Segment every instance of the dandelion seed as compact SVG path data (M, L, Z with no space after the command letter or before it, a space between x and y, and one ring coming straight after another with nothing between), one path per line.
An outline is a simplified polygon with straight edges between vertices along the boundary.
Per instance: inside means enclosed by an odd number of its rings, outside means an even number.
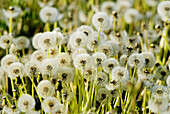
M170 19L170 1L163 1L159 3L157 9L158 14L160 15L163 21L169 21Z
M106 98L110 96L108 95L110 95L108 90L105 88L99 88L97 95L97 101L101 103L103 100L108 99Z
M61 53L56 56L57 63L58 61L59 66L70 66L71 62L71 58L69 54L65 53Z
M45 23L49 22L50 23L52 24L56 22L58 18L58 10L56 8L48 6L45 7L40 10L39 16L40 14L40 19Z
M59 79L61 79L63 83L69 84L72 80L73 82L74 76L74 72L73 68L65 67L59 67L58 71L58 75Z
M15 41L15 45L16 44L19 50L27 48L30 46L30 42L28 38L24 36L22 36L18 37Z
M42 103L42 107L45 112L48 113L55 113L59 110L60 106L59 100L57 98L53 97L47 97Z
M103 63L107 58L107 57L104 53L98 52L97 52L92 55L92 59L96 67L101 67Z
M86 44L86 48L91 51L92 51L96 50L98 46L97 39L97 35L92 34L92 37L88 40Z
M9 107L9 106L6 105L2 108L4 109L2 110L8 114L18 114L19 112L19 110L14 106Z
M40 72L39 63L36 61L30 61L25 64L26 75L29 76L38 76L39 70Z
M143 52L141 53L145 58L145 67L148 68L152 68L155 64L156 60L154 55L150 52Z
M97 75L98 75L98 76L97 80L96 85L100 87L105 86L108 82L108 77L106 73L99 71ZM95 78L96 78L96 77L95 76Z
M93 68L91 64L91 67L84 69L84 80L86 81L90 80L88 81L93 81L95 78L95 72L96 72L94 68ZM83 71L81 71L82 76L83 75Z
M153 112L158 113L159 112L166 111L168 107L168 100L164 98L165 99L156 99L158 98L155 99L151 98L153 99L149 99L148 104L149 109Z
M14 62L16 62L16 56L9 54L5 56L1 59L1 69L2 67L3 71L8 72L8 69L11 63L12 64Z
M92 22L95 27L97 30L101 27L102 30L104 30L108 28L109 24L110 24L108 15L106 13L102 12L97 12L99 13L95 13L92 18Z
M11 42L12 44L11 36L7 35L4 35L0 37L0 47L4 49L10 48Z
M132 2L128 0L121 0L117 1L117 2L116 6L117 4L117 10L121 16L122 13L123 15L125 11L133 5L133 2Z
M115 33L113 30L109 35L109 39L118 44L120 44L124 43L124 39L125 41L128 37L127 33L124 29L124 31L119 32L121 33Z
M135 54L130 55L128 61L129 66L133 68L136 68L134 67L139 68L143 68L145 64L145 59L143 55L137 53L133 53Z
M56 34L52 32L44 32L44 34L43 32L38 40L38 47L43 50L46 50L55 46L56 46Z
M129 72L126 68L118 66L116 66L116 67L112 69L111 74L111 81L114 80L119 83L127 80L131 77L129 77Z
M103 62L103 70L107 73L109 74L111 70L115 67L119 65L119 62L114 58L110 58L106 60Z
M55 33L56 39L56 45L61 45L63 41L64 37L62 33L61 32L57 32L53 30L53 33Z
M41 50L36 50L38 51L34 51L31 56L31 61L37 61L41 63L43 60L47 58L46 54Z
M49 96L52 96L53 95L55 90L51 82L47 80L43 80L38 84L37 88L37 92L40 97L45 98Z
M134 47L130 45L125 45L124 43L121 47L121 53L125 55L129 55L128 56L136 52L137 52L134 48Z
M66 114L67 112L66 113L66 108L62 103L61 105L60 103L59 108L57 112L57 114Z
M166 68L162 66L160 66L156 68L154 72L156 74L156 78L160 80L164 80L165 82L167 75L168 77L168 72Z
M72 48L74 49L79 48L83 48L84 47L86 43L87 37L84 33L80 32L76 32L72 34L69 40L70 43Z
M117 10L115 9L117 8L115 3L111 1L106 1L102 3L101 7L101 11L107 13L109 16L112 12L113 11Z
M14 18L18 17L19 13L20 15L21 9L21 8L17 6L10 6L8 10L3 10L5 9L2 10L5 16L5 17L10 18Z
M141 15L138 11L138 10L131 8L129 9L127 9L124 14L124 18L127 24L128 22L128 24L136 22L141 19L142 16Z
M35 101L33 97L31 95L27 94L22 94L21 98L20 96L17 103L17 106L19 109L20 110L23 112L26 112L32 110L35 106Z
M16 79L17 76L23 77L25 73L25 70L24 65L18 62L15 62L11 64L10 65L8 69L8 76L13 79Z
M53 77L57 76L58 67L59 67L58 63L55 59L51 58L50 58L43 60L43 61L41 65L41 70L40 68L42 75L47 76L53 76Z
M73 62L73 63L75 67L76 68L80 70L83 69L87 68L86 69L90 67L92 62L91 57L89 54L78 54L75 58Z
M92 35L93 31L92 27L85 25L80 26L77 30L78 32L82 32L83 33L88 37L90 37Z
M158 99L163 98L167 97L168 90L165 86L161 85L157 85L153 86L151 90L152 92L152 96L155 98L160 98Z

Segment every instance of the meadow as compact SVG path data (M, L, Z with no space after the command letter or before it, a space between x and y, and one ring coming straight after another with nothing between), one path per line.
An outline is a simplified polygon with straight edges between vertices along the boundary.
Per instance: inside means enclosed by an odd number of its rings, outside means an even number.
M170 1L166 0L1 0L0 3L0 114L170 114L170 22Z

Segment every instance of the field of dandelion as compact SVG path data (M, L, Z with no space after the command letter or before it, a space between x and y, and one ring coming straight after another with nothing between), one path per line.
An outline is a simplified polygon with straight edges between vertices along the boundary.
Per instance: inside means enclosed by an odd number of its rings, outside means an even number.
M166 0L0 0L0 114L106 114L170 114L170 22L170 1Z

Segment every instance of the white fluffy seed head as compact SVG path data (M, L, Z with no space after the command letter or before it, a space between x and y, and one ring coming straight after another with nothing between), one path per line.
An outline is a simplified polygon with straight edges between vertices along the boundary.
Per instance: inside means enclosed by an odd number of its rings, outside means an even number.
M129 79L129 72L126 68L118 66L116 66L116 67L112 69L111 74L111 82L113 80L119 83L122 82L123 82Z
M166 80L166 83L169 87L170 85L170 75L169 75Z
M35 61L30 61L25 64L25 69L26 75L31 77L32 76L37 76L40 71L40 70L39 66L40 68L39 62Z
M152 54L154 53L148 52L142 52L141 54L144 56L145 60L145 67L147 68L151 68L155 65L156 61L156 59L154 55Z
M76 68L80 70L83 69L87 68L86 69L90 67L92 62L91 57L89 54L78 54L75 58L73 62L73 63L75 67Z
M4 56L1 61L1 66L3 70L3 71L7 72L10 65L11 64L14 62L16 62L16 58L18 58L14 55L9 54L5 56Z
M108 99L109 95L110 95L108 90L105 88L99 88L97 95L97 101L101 103L104 99Z
M12 6L14 10L12 11L8 10L4 10L3 8L2 12L4 13L5 17L10 18L10 17L14 18L18 17L21 11L21 8L17 6Z
M85 25L80 26L77 30L77 31L84 33L89 39L89 36L91 36L93 32L93 31L92 27Z
M87 53L86 49L82 48L79 48L79 49L76 49L72 54L72 59L74 60L77 55L80 54L87 54ZM77 51L77 50L78 50L78 54Z
M108 82L108 78L107 74L101 71L99 71L97 75L96 73L96 76L98 75L96 85L100 87L101 87L105 86ZM96 77L95 77L95 78L96 78Z
M50 58L43 60L43 61L41 65L41 71L42 75L47 76L53 76L53 77L57 76L57 72L59 67L57 60L52 58Z
M40 97L45 98L53 95L55 90L51 82L47 80L43 80L38 84L37 88L37 92Z
M105 60L103 64L103 69L105 72L109 74L113 68L119 65L119 62L114 58L110 58L106 60Z
M113 14L111 13L117 9L117 8L115 3L111 1L106 1L102 3L101 7L101 11L107 13L108 15Z
M30 42L28 38L24 36L22 36L18 37L15 41L15 45L16 44L19 50L21 50L29 47L30 46Z
M56 57L57 63L58 61L59 66L70 66L71 62L71 58L69 54L67 53L59 53Z
M34 51L31 56L31 61L37 61L41 63L43 60L47 58L47 55L43 52L45 51L39 50L35 51Z
M98 12L94 14L92 18L92 23L95 27L97 30L101 27L102 30L104 30L108 28L110 23L109 18L107 14L103 12Z
M27 94L22 94L21 98L20 96L17 103L17 106L19 109L20 110L23 112L31 111L35 106L35 101L33 97L31 95Z
M60 104L58 99L54 97L47 97L42 103L42 107L45 112L48 113L56 113L58 111Z
M69 84L72 80L73 82L74 76L74 72L73 68L65 67L59 67L58 72L58 78L62 80L62 84L63 83Z
M71 36L69 40L70 45L71 43L71 48L75 49L79 48L83 48L86 44L87 37L84 33L80 32L76 31L78 32L74 32Z
M45 7L40 10L39 16L40 14L40 19L45 23L49 22L50 23L52 24L56 22L58 18L58 10L56 8L48 6Z
M143 55L136 53L132 54L131 54L128 59L128 63L130 67L135 68L135 67L138 68L143 68L145 64L145 59Z
M139 20L139 18L140 20L142 16L141 15L138 11L138 10L131 8L130 8L126 10L124 14L124 18L126 22L126 23L131 24L129 23L133 23Z
M56 46L56 36L54 32L44 32L44 34L43 32L38 40L38 47L43 50L46 50L55 46Z
M120 66L125 67L127 63L128 59L128 56L126 55L121 55L119 59L119 62Z
M160 15L163 21L167 21L168 20L169 22L170 18L170 1L163 1L159 3L157 9L158 14Z
M97 52L93 54L92 57L92 61L93 61L95 66L97 67L101 67L103 63L107 58L107 57L104 53L98 52Z
M2 35L0 38L0 47L4 49L9 48L12 41L10 40L12 40L12 36L6 35ZM11 37L11 38L10 39L10 37Z
M11 64L10 65L8 69L8 76L13 79L16 79L17 76L23 77L25 73L25 69L23 64L18 62L15 62Z

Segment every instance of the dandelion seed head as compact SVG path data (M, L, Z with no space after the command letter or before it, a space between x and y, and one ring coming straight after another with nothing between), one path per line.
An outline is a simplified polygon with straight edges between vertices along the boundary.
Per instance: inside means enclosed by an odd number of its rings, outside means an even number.
M96 67L101 67L103 63L107 58L107 57L104 53L98 52L97 52L92 55L92 59Z
M56 37L55 33L51 32L44 32L44 34L43 32L38 40L38 47L43 50L46 50L55 46L56 46Z
M111 1L106 1L102 3L101 6L101 11L107 13L108 15L112 13L112 11L116 10L117 8L115 3Z
M76 32L72 34L69 40L70 43L72 48L74 49L79 48L83 48L84 47L86 43L87 37L84 33L80 32Z
M4 10L2 10L5 16L5 17L10 18L12 18L10 17L14 18L18 17L21 11L21 8L17 6L10 6L8 10L2 9Z
M82 48L80 48L78 49L76 50L72 53L72 59L74 60L77 55L80 54L87 54L87 53L86 49ZM77 52L77 50L78 50L78 54Z
M30 61L26 63L25 66L25 71L27 76L34 76L32 75L37 76L40 71L40 70L39 66L40 68L39 62L35 61Z
M71 62L71 58L69 54L65 53L61 53L56 56L57 63L58 61L59 66L70 66Z
M81 26L76 30L83 33L88 37L92 35L93 31L92 27L85 25L83 25Z
M109 18L107 14L103 12L98 12L94 14L92 18L92 22L95 27L97 30L101 27L102 31L103 30L107 29L110 23L109 22Z
M13 79L16 79L17 76L23 77L25 73L25 69L23 64L18 62L15 62L11 64L10 65L8 69L8 76Z
M58 18L58 10L56 8L48 6L45 7L40 10L39 16L40 14L40 19L45 23L49 22L50 23L52 24L56 22Z
M44 60L43 61L41 65L41 68L40 68L42 75L46 76L50 76L54 77L57 76L57 72L59 67L57 60L52 58L48 58Z
M31 56L31 61L37 61L41 63L43 60L47 58L46 54L43 52L45 51L39 50L35 51L34 51Z
M51 82L47 80L43 80L38 84L37 88L37 92L40 97L45 98L49 96L52 96L53 95L55 90Z
M103 63L103 70L107 73L109 74L113 68L119 65L119 62L114 58L108 58L110 59L106 59Z
M13 39L11 36L7 35L2 35L0 38L0 47L4 49L9 48L12 42L11 40ZM11 37L11 38L10 39L10 37Z
M19 50L27 48L30 46L30 42L28 38L24 36L22 36L18 37L15 41L15 45L16 44Z
M170 18L170 1L163 1L159 3L157 9L158 14L160 15L163 21L167 21L168 20L169 22Z
M72 81L73 81L74 77L74 72L73 68L65 67L59 67L58 72L58 78L62 80L62 82L68 84Z
M20 96L17 103L17 106L19 109L20 110L23 112L26 112L32 110L35 106L35 101L33 97L31 95L27 94L22 94L21 98Z
M97 97L97 101L101 103L104 99L108 99L106 98L110 95L108 90L105 88L99 88L98 90Z
M128 23L129 24L137 21L141 19L142 16L141 15L138 11L138 10L131 8L130 8L126 10L124 14L124 18L127 24Z
M140 53L145 57L145 67L147 68L151 68L155 65L156 61L156 59L154 55L152 54L154 53L148 52L144 52Z
M135 67L138 68L143 68L145 64L145 59L143 55L136 53L132 54L131 54L128 59L128 63L130 67L135 68Z
M117 80L119 84L121 82L129 79L129 72L126 68L118 66L116 66L116 67L112 69L111 74L111 81L114 80L117 82Z
M91 56L88 54L78 54L75 58L73 62L73 63L75 67L76 68L80 70L82 69L89 68L91 63L92 63Z
M60 104L58 99L54 97L47 97L42 103L42 107L45 112L48 113L56 113L59 109Z
M100 87L105 86L108 82L108 77L106 73L99 71L98 74L95 75L98 75L97 81L96 85ZM95 78L96 78L96 77L95 76Z

